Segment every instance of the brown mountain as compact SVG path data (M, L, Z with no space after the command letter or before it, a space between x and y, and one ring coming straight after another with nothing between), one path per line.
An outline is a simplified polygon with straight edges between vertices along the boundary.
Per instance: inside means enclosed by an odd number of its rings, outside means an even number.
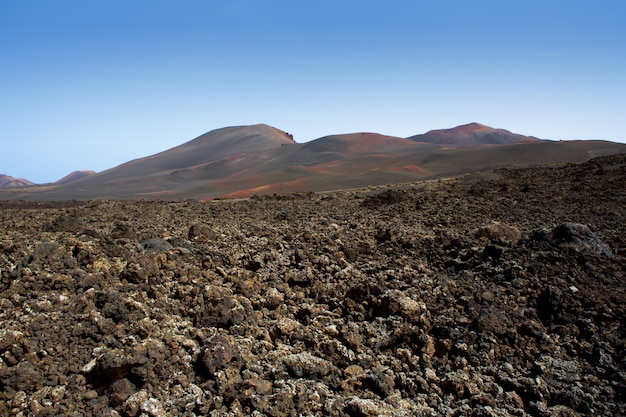
M394 183L406 183L491 169L495 167L541 165L584 161L597 156L626 152L626 145L605 141L546 141L476 124L471 124L452 129L433 131L406 139L374 133L357 133L328 136L302 144L296 143L288 133L266 125L230 127L212 131L174 148L69 182L0 190L0 199L50 200L125 199L200 199L249 197L256 194L287 193L301 191L324 191L356 188Z
M54 184L59 185L68 184L74 181L88 177L92 175L96 174L96 172L92 170L78 170L80 171L75 171L62 178L54 183Z
M267 125L255 125L251 126L228 127L209 132L181 145L157 154L131 161L112 169L103 172L97 175L97 181L117 180L121 178L146 178L163 175L175 175L179 170L199 169L205 164L216 161L230 161L234 163L243 155L265 151L287 145L295 144L293 138L287 133Z
M523 142L537 142L541 140L534 137L511 133L510 131L502 129L497 129L477 123L468 124L449 129L432 130L426 133L413 136L408 139L419 142L430 143L442 145L461 146L494 145L499 145Z
M33 185L33 183L25 179L19 178L15 178L11 176L0 174L0 188L5 188L22 187L26 186Z

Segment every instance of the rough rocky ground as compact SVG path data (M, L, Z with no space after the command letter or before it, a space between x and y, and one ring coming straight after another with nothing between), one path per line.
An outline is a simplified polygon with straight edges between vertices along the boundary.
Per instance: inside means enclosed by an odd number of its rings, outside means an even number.
M626 155L619 155L556 168L508 169L439 182L327 194L301 194L255 198L245 201L118 202L106 201L47 203L0 202L0 415L69 416L95 415L122 416L241 416L528 416L626 415L625 284L626 228Z

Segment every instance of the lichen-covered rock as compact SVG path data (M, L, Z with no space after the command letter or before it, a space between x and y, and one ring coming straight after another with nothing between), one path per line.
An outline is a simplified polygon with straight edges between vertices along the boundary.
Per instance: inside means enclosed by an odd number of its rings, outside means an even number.
M319 377L326 376L337 368L329 361L313 355L308 352L299 353L288 355L283 358L283 362L291 374L297 377Z
M370 399L352 398L348 403L348 413L353 416L366 417L381 416L382 412L381 408L376 404L376 402Z
M165 411L159 400L154 398L150 398L143 402L140 407L141 410L146 413L150 416L155 417L163 416L165 413Z
M131 417L136 416L141 409L143 404L149 400L149 394L144 390L140 390L127 398L123 405L123 409L126 414Z

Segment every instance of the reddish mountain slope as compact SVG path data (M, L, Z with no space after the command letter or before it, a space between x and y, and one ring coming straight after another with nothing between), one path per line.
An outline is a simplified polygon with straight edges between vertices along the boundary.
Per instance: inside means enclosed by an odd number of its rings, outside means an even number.
M54 183L54 184L59 185L68 184L74 181L76 181L90 176L96 174L96 172L91 170L82 170L80 171L75 171L62 178Z
M442 145L463 146L492 145L499 145L523 142L537 142L541 140L534 137L515 134L503 129L497 129L477 123L468 124L449 129L432 130L426 133L413 136L407 139L419 142L430 143Z
M26 186L33 185L33 183L25 179L19 178L15 178L11 176L0 174L0 188L18 187L22 187Z

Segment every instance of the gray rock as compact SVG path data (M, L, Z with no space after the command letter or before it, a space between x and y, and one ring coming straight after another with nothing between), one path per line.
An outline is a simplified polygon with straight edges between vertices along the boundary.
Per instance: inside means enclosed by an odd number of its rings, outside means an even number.
M155 239L149 239L141 241L141 245L146 252L157 252L162 253L167 251L173 248L171 244L165 240L161 239Z
M573 383L581 380L581 366L578 361L561 359L546 355L544 355L535 363L544 375L559 382Z
M545 228L541 229L534 234L534 239L548 241L555 245L572 249L578 252L596 255L600 255L610 257L614 257L608 246L597 237L586 225L571 222L567 222L557 226L553 229Z

